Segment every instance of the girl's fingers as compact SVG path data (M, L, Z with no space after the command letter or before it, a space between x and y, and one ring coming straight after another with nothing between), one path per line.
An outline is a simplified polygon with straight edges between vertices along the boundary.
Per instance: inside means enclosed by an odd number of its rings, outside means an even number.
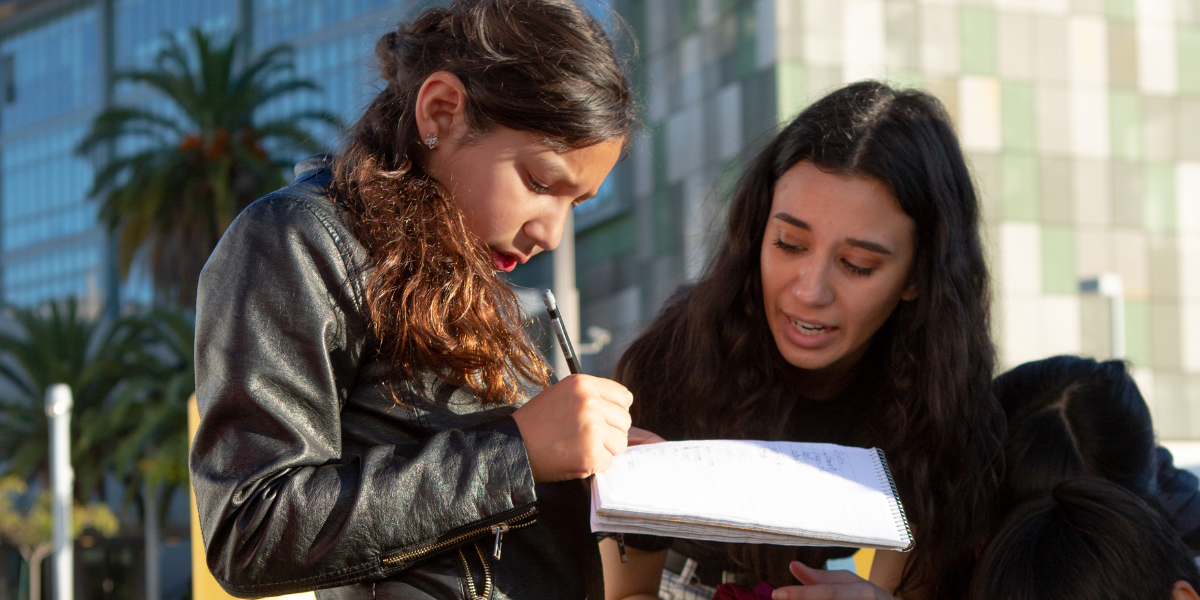
M636 427L630 427L628 431L628 445L631 446L656 443L665 442L664 438L650 431Z
M862 578L848 571L828 571L809 567L798 561L792 561L789 566L790 572L802 583L806 585L825 584L844 584L867 583Z

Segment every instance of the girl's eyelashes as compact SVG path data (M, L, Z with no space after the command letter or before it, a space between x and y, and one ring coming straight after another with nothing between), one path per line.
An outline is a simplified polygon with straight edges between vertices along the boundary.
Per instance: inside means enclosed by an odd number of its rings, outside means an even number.
M851 274L855 276L865 277L871 275L875 269L873 268L860 267L845 259L840 260L843 267ZM785 252L793 254L801 252L805 250L804 246L790 244L784 241L782 237L776 239L772 244Z
M852 274L856 276L866 277L873 273L874 269L868 268L860 267L842 258L842 263L847 270Z
M789 244L785 242L782 238L779 238L774 241L774 245L778 248L784 251L789 253L793 253L798 252L804 249L802 246Z
M540 183L531 175L527 175L527 182L531 190L536 193L543 194L549 192L549 186L544 185Z

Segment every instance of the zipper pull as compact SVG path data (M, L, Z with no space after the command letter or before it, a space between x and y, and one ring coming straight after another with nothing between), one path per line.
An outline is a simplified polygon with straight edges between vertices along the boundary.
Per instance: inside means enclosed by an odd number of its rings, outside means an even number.
M618 545L620 557L622 563L627 563L629 559L627 555L624 537L623 533L618 533L613 536Z
M508 532L511 529L507 523L502 522L491 527L491 531L495 536L495 540L493 554L494 559L498 561L501 557L502 541L504 533Z

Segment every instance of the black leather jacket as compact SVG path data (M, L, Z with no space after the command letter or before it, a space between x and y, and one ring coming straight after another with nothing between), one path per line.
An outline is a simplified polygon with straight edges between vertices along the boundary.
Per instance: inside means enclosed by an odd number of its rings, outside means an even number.
M198 294L196 354L197 395L202 419L191 451L190 466L209 567L225 590L240 597L257 597L317 589L319 599L603 598L600 559L588 522L589 491L582 480L535 486L519 430L511 417L514 406L486 406L465 389L452 387L429 375L414 381L389 376L388 364L374 353L362 294L368 273L366 252L347 227L345 213L331 201L328 156L300 162L294 183L253 203L231 224L202 272Z

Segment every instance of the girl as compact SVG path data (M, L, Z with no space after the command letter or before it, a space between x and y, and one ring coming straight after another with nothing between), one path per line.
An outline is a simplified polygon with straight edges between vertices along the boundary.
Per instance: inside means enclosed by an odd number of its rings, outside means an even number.
M983 545L1002 464L1003 414L990 392L994 353L988 337L988 277L979 238L977 198L950 122L937 99L918 91L896 91L878 82L863 82L838 90L809 107L762 149L744 173L734 193L723 241L703 278L666 307L624 355L615 376L639 398L633 421L669 439L737 438L815 441L883 448L890 463L917 542L912 554L877 552L869 584L856 578L846 582L797 565L806 583L826 582L847 594L961 598L974 558ZM614 542L603 544L609 598L650 598L656 595L668 546L695 561L711 586L732 581L751 587L762 580L776 586L793 583L788 564L796 559L814 568L853 551L704 543L626 536L629 563L621 565ZM778 598L832 597L824 585L775 590ZM771 482L766 481L752 493L771 494Z
M208 564L219 582L234 595L252 597L315 589L319 598L601 598L600 556L587 525L588 489L579 479L602 469L626 447L631 394L615 382L578 375L546 388L546 367L521 329L515 298L497 275L558 244L569 209L593 196L626 145L632 120L629 84L600 25L570 0L458 0L445 9L431 9L379 40L376 49L385 86L350 133L340 159L310 159L298 167L296 182L248 207L228 230L202 273L197 314L197 392L202 418L190 459Z

